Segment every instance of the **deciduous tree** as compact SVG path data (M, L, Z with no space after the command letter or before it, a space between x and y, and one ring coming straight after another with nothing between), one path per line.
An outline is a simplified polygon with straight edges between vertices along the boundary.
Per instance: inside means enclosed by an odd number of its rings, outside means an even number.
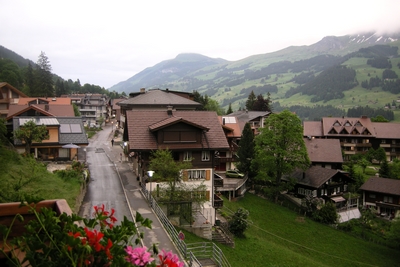
M252 169L260 175L265 177L258 177L262 179L269 179L275 177L276 184L279 185L283 175L291 173L297 168L306 169L310 166L310 162L303 138L303 130L300 119L294 114L287 110L286 110L278 114L271 114L265 122L265 126L260 129L261 133L255 137L255 158L252 163Z
M25 150L26 154L29 154L33 142L37 142L40 143L44 140L49 138L49 134L45 125L37 125L35 121L34 120L30 120L23 125L18 129L14 131L14 134L15 138L20 140L24 142L25 144Z

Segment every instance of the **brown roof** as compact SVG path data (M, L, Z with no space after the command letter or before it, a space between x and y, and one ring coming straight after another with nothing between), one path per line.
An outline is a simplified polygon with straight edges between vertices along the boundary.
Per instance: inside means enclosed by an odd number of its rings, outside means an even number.
M360 187L361 190L375 192L379 193L383 193L400 196L400 180L394 179L384 178L372 176Z
M318 188L322 186L322 184L323 184L336 175L341 175L345 176L342 172L338 170L325 168L318 166L312 166L304 172L301 170L297 170L289 176L296 179L298 184L301 184L309 186L314 188Z
M227 137L235 137L240 138L242 134L240 123L236 117L235 116L231 116L227 115L229 116L218 116L218 118L222 126L225 130Z
M33 101L37 103L34 104L45 101L48 102L49 105L71 105L71 98L66 98L68 97L62 98L54 98L36 97L27 97L25 98L20 98L18 102L18 105L27 105L31 102Z
M343 163L342 151L341 150L340 139L331 139L303 138L306 146L307 152L311 162L320 162Z
M181 149L202 149L207 148L223 150L228 150L229 148L225 135L220 124L216 113L212 111L173 111L173 117L170 117L166 111L150 110L132 110L127 112L127 123L130 149L135 150L152 150L160 148ZM178 123L185 123L190 122L190 124L201 129L210 129L205 131L200 144L192 143L184 143L168 144L168 146L162 147L158 145L155 136L151 131L160 127L173 124L173 122Z
M377 122L373 122L372 124L374 128L376 135L377 138L381 138L396 139L400 139L400 124L398 123L387 123Z
M47 116L69 117L75 117L73 107L72 105L48 105L48 109L46 111L46 105L44 104L40 104L38 105L29 105L31 106L26 105L22 106L23 105L10 105L9 111L6 120L8 120L13 117L18 116L29 110L35 110Z
M322 122L320 121L304 121L303 124L303 136L318 137L319 137L323 136L322 131Z
M19 98L29 97L26 95L21 91L11 85L6 82L0 82L0 89L4 87L6 87L15 92L21 97Z
M375 132L370 118L366 117L355 118L349 117L323 117L322 120L322 130L324 136L346 136L353 135L350 133L355 132L354 136L355 135L360 136L368 136L375 137ZM332 131L336 132L334 134L330 133Z
M201 106L201 104L173 93L171 93L158 89L150 90L144 93L140 94L136 96L117 103L117 105L121 106L140 105L153 105L166 106L171 105L175 108L178 106L184 106L188 107L189 106L194 109L195 108Z

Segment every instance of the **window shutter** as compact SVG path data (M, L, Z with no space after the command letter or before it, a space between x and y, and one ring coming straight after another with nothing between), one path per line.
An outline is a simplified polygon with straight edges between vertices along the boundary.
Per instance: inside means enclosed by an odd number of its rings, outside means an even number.
M210 179L211 173L210 175L211 171L210 170L206 170L206 175L205 180L210 180Z
M208 191L210 190L206 191L206 200L209 201L210 201L210 191Z
M188 172L189 171L185 170L184 169L182 177L183 181L188 181Z

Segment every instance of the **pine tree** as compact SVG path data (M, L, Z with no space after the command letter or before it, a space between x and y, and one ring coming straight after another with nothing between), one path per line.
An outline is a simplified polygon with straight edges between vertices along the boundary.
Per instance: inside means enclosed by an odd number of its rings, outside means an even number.
M253 107L256 100L256 97L253 91L250 92L252 93L250 93L246 102L246 109L250 111L253 110Z
M230 102L227 112L226 110L226 114L230 114L233 113L231 105L231 104Z
M37 68L35 74L36 88L35 92L35 96L49 97L53 97L55 95L54 88L54 82L53 82L51 70L52 70L50 63L47 56L46 56L44 52L41 52L37 64Z
M251 161L254 157L254 135L252 131L251 127L249 123L246 123L246 124L243 130L239 145L239 149L238 150L237 155L239 159L237 166L240 171L244 173L249 173L250 171Z

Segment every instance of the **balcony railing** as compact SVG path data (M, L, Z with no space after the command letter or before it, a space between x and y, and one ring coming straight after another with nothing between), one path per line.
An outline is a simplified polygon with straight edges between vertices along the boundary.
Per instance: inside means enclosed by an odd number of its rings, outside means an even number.
M214 194L214 200L213 207L216 208L222 208L223 206L223 199L221 199L218 195Z
M223 187L224 182L223 178L220 178L214 177L214 187Z
M236 157L220 157L216 158L216 161L219 163L234 162L235 162L239 159Z

